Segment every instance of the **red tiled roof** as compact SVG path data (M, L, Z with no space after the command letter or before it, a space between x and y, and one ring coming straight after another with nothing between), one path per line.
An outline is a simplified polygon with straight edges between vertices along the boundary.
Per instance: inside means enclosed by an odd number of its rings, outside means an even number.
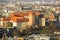
M4 18L3 21L10 21L10 18Z
M22 12L21 12L18 12L14 13L10 13L12 14L8 17L12 19L9 20L15 21L27 21L27 18L24 18L24 16L28 16L30 14ZM19 20L17 20L17 19L18 19Z

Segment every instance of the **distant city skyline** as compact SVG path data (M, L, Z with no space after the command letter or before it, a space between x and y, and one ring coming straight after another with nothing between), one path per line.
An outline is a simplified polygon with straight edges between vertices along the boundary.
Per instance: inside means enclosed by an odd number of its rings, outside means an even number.
M0 0L0 2L3 1L18 1L25 2L23 1L27 2L25 1L29 2L36 1L42 1L40 2L44 1L48 2L55 1L60 1L60 0Z

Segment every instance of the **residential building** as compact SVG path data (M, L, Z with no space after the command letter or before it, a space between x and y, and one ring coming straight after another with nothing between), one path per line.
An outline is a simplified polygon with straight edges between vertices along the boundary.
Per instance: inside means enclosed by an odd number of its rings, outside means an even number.
M59 23L60 21L60 15L59 17Z
M46 36L42 36L41 35L40 40L50 40L50 37Z
M29 17L28 25L31 26L35 23L34 19L34 15L33 11L28 11L27 13L29 14L28 18Z
M25 5L21 5L22 10L26 11L31 10L33 10L33 5L29 4L23 4Z
M40 12L35 12L34 17L35 15L35 25L38 25L39 27L39 22L40 16L39 18Z
M60 14L58 17L60 23Z
M3 26L3 18L0 18L0 26Z
M53 13L49 12L49 21L54 21L54 17L55 18Z
M39 19L39 26L47 26L45 25L46 23L46 19L47 18L43 17Z
M18 37L17 40L24 40L24 37Z
M0 15L0 26L3 26L3 24L4 20L3 22L4 16Z
M43 35L39 34L33 34L29 36L28 36L26 40L50 40L50 37L46 35L42 34Z

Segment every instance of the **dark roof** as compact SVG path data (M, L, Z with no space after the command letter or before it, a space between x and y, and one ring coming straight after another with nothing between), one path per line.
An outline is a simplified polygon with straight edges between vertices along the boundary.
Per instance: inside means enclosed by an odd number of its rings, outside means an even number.
M0 18L4 18L5 16L0 15Z

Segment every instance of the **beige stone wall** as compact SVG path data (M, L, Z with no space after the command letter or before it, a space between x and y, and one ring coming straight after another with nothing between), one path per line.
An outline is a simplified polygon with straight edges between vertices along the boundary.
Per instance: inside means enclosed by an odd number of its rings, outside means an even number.
M3 26L3 18L0 18L0 25Z
M29 18L28 25L31 26L34 24L34 16L31 12L29 15Z
M42 18L42 26L45 26L45 18Z

